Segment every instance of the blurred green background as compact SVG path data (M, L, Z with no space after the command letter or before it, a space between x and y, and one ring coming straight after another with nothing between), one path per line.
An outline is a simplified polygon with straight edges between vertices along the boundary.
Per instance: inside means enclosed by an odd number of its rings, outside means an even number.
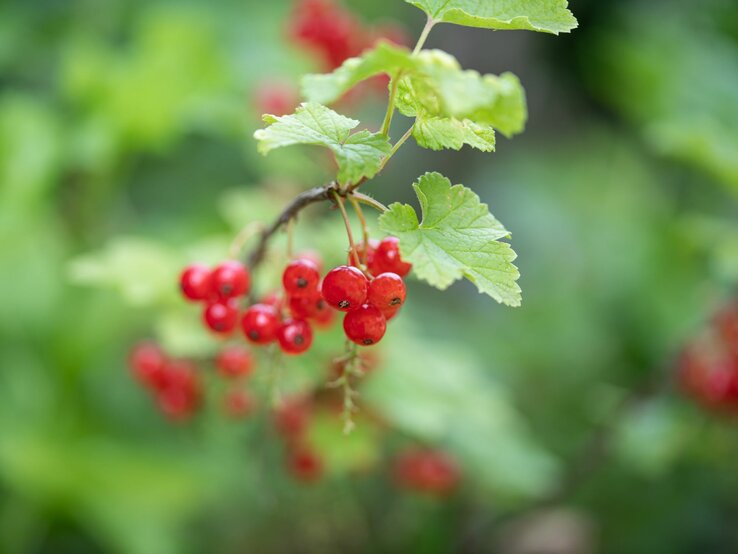
M215 343L199 329L197 312L179 300L174 286L179 269L192 259L221 260L233 235L248 222L277 212L296 190L321 183L326 169L312 150L257 156L251 134L259 125L253 92L266 81L296 82L300 73L319 70L311 58L284 38L290 1L11 0L0 5L0 553L497 552L516 554L738 553L738 435L735 421L703 412L673 391L673 365L681 346L730 295L738 274L738 11L735 0L572 0L581 27L566 37L437 26L427 44L455 54L464 66L488 72L514 71L527 89L531 117L527 132L489 155L471 151L433 153L408 145L368 189L382 201L414 201L410 184L425 170L437 170L473 188L512 232L524 294L523 308L507 309L479 296L467 282L442 293L413 281L409 302L382 347L382 364L361 389L364 400L388 422L381 428L359 420L359 432L344 440L330 421L315 425L314 439L326 461L326 474L318 484L297 484L282 467L282 452L266 411L242 423L225 422L212 405L190 425L167 424L128 373L125 355L140 337L155 336L174 354L210 353ZM427 444L454 454L464 471L460 490L449 498L436 499L399 490L388 475L391 454L406 444ZM298 227L298 242L339 260L343 242L336 216L316 208ZM416 37L423 22L420 12L398 0L345 0L366 22L399 21ZM319 385L336 336L327 335L308 358L284 369L285 394ZM381 121L381 96L359 108L366 121Z

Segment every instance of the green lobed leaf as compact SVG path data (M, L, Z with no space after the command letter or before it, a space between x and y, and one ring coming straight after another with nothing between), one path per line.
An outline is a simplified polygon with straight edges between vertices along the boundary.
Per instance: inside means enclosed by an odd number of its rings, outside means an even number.
M408 49L386 42L380 42L375 48L366 52L361 56L348 59L341 66L331 73L306 75L301 82L302 94L308 101L329 104L337 100L350 89L360 82L375 76L383 74L391 75L402 70L410 70L417 67L417 62Z
M429 17L435 21L482 28L501 30L529 30L557 34L570 31L577 27L577 20L569 10L567 0L404 0L426 12Z
M382 230L399 238L402 256L413 264L415 275L440 289L445 289L458 279L465 277L474 283L480 292L487 294L499 302L512 306L519 306L521 302L521 292L517 282L520 273L513 263L516 256L510 245L498 240L509 236L508 231L496 220L474 192L461 185L452 186L450 180L438 173L427 173L413 186L420 202L423 218L421 223L412 206L395 203L378 219Z
M417 56L423 70L402 77L398 86L397 108L405 115L421 120L433 117L453 118L459 120L467 119L496 128L508 137L521 132L524 128L527 117L525 93L517 77L509 72L501 75L482 75L472 70L463 70L453 56L439 50L421 51Z
M351 130L358 126L360 122L342 115L318 103L309 102L301 104L294 114L279 117L267 114L263 119L269 125L264 129L259 130L253 135L259 142L258 147L259 153L266 154L276 148L299 144L318 145L326 147L333 151L338 165L338 180L340 184L354 183L365 177L370 179L379 171L382 159L390 152L391 146L386 136L364 130L351 134Z
M444 118L432 117L427 119L423 118L417 119L413 132L414 138L420 146L433 150L440 150L446 148L458 150L465 144L486 152L495 151L495 131L490 125L479 125L467 119L463 120L452 118Z

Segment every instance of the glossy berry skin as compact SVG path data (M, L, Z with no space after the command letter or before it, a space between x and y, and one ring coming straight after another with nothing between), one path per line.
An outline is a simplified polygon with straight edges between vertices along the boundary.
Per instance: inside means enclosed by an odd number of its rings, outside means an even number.
M237 325L238 321L239 311L237 305L234 301L219 301L208 305L203 313L203 319L205 323L213 332L221 334L227 334L233 331Z
M242 329L247 340L253 343L261 345L271 343L276 339L277 331L281 324L278 312L273 305L262 304L254 304L246 310L242 318L241 323Z
M311 326L305 320L299 319L291 319L284 322L277 331L277 339L283 352L292 355L300 354L306 351L310 348L313 338Z
M327 273L323 281L321 289L323 297L330 306L342 311L347 311L358 309L366 300L368 289L368 281L366 277L359 269L349 266L338 266Z
M387 310L394 310L396 312L404 303L406 296L406 288L403 279L395 273L388 272L380 274L371 281L368 289L367 302L384 313Z
M357 250L360 257L362 257L365 262L367 267L371 267L373 263L374 254L379 244L379 241L375 239L370 239L367 245L365 247L363 242L358 244L357 245ZM349 251L348 258L348 265L354 265L354 257Z
M186 267L180 275L180 288L183 295L187 300L194 301L200 301L208 299L212 295L211 276L211 272L209 268L200 264L193 264Z
M402 260L399 248L399 239L390 236L381 241L374 252L369 269L373 275L378 275L382 273L389 272L395 273L401 277L405 276L410 272L412 265Z
M368 346L378 343L384 335L386 330L386 319L380 310L375 307L365 304L358 309L347 313L344 318L343 325L344 331L347 337L355 343L364 346Z
M214 268L211 275L211 286L214 293L221 299L227 299L239 297L249 292L251 283L249 271L240 263L236 261L226 261Z
M223 377L231 379L250 375L254 367L254 360L252 354L245 348L238 346L229 346L220 351L216 357L215 362L219 374Z
M290 297L296 297L309 296L313 294L317 291L320 280L320 273L318 265L314 262L306 258L301 258L293 261L285 268L283 275L283 285L286 292Z
M150 342L145 342L136 345L131 351L129 355L129 365L135 377L140 383L149 388L158 389L163 385L165 367L167 363L167 358L158 345Z
M320 313L330 309L327 305L320 292L316 290L312 294L303 296L294 297L290 297L289 302L289 309L292 316L297 319L315 319Z

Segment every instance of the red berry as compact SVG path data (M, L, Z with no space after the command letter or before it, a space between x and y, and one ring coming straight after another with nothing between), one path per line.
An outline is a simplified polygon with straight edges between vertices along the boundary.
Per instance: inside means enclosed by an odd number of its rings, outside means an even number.
M342 311L347 311L359 308L366 300L368 288L368 281L366 277L359 269L349 266L338 266L326 274L321 287L323 297L329 305Z
M174 360L166 364L164 382L157 394L157 402L164 415L173 420L182 421L190 418L198 408L201 395L201 386L196 369L191 363L185 360Z
M252 372L254 365L253 357L248 349L238 346L230 346L220 351L216 357L215 362L220 375L227 378L232 378L246 376Z
M277 310L273 306L265 304L253 304L244 314L241 323L244 334L249 341L256 344L267 344L274 341L280 324L280 319Z
M401 307L405 300L406 296L406 289L402 278L398 274L388 272L379 274L376 278L371 281L368 289L367 302L382 311L394 309L395 312Z
M301 319L311 319L316 318L322 312L329 308L319 291L316 290L310 295L295 297L290 297L289 302L289 306L290 312L294 318Z
M335 318L336 311L331 307L321 298L322 302L319 303L317 313L313 317L314 320L317 326L324 329L330 326L334 322Z
M323 470L323 464L321 459L313 449L303 445L291 447L288 451L287 465L290 472L294 477L303 482L313 482L317 480L322 476Z
M222 409L225 415L233 419L237 419L247 416L252 413L255 408L255 403L254 399L247 391L239 390L232 390L227 392L223 399Z
M399 245L399 239L391 236L382 240L377 247L373 256L372 263L368 266L373 275L378 275L382 273L389 272L395 273L401 277L407 276L412 267L412 265L403 261L400 254Z
M306 432L311 413L311 408L309 403L306 399L299 397L285 398L282 403L274 410L274 420L275 426L280 435L289 440L294 440L302 436Z
M397 314L400 310L401 306L395 306L393 307L385 308L380 310L384 316L387 322L391 321Z
M206 325L214 332L224 334L230 333L237 326L239 312L238 307L234 300L229 301L220 301L208 305L203 314L203 318Z
M357 244L357 250L360 257L365 260L367 268L372 266L374 255L376 249L379 244L379 241L375 239L370 239L368 243L365 248L364 242ZM354 257L349 251L348 258L348 265L354 265Z
M187 299L193 301L199 301L207 299L212 294L211 277L211 270L204 265L196 264L185 267L180 276L180 286L183 296Z
M129 355L129 365L134 375L138 381L147 387L157 389L161 387L163 382L165 366L167 362L167 358L158 345L151 342L145 342L137 345L132 349Z
M455 489L461 479L461 471L454 459L444 452L429 450L410 450L398 456L394 463L394 477L399 485L412 490L439 495L447 495Z
M288 264L283 274L283 286L288 295L296 297L310 295L317 290L320 279L320 274L318 266L311 260L305 258L301 258L295 260Z
M380 310L372 306L365 304L358 309L347 313L343 322L344 331L347 337L352 341L360 345L368 346L376 343L380 341L384 335L386 330L386 319Z
M294 84L283 82L264 82L257 86L254 96L254 104L258 115L269 114L280 116L292 113L299 102L299 94Z
M311 326L305 320L299 319L291 319L284 322L277 331L277 339L283 352L290 354L299 354L308 350L312 343L313 338Z
M240 263L236 261L226 261L217 266L213 271L211 276L212 282L212 290L222 299L234 298L248 293L250 288L250 275L247 269Z
M283 303L282 293L274 291L268 294L261 299L260 304L265 304L274 307L277 311L281 310Z

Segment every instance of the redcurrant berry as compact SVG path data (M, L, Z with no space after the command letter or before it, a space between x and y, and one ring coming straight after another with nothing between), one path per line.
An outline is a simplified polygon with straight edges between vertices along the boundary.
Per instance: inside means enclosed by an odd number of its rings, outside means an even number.
M180 286L183 296L187 299L193 301L199 301L207 299L212 293L211 278L211 270L204 265L196 264L185 267L180 276Z
M311 408L310 404L305 398L299 397L292 397L290 398L285 398L281 404L274 410L274 424L279 434L286 439L291 440L296 440L306 433L311 414Z
M367 304L365 304L358 309L348 312L344 318L343 325L346 336L352 341L360 345L368 346L376 343L380 341L384 335L386 330L386 319L380 310Z
M309 295L289 297L289 306L290 312L294 318L301 319L310 319L317 318L318 314L325 311L326 309L330 309L327 305L320 292L316 290Z
M250 288L250 275L248 270L240 263L236 261L226 261L217 266L213 271L211 276L212 282L212 289L219 298L224 299L234 298L248 293Z
M291 319L284 322L277 331L277 339L283 352L293 355L302 353L309 349L313 339L311 326L305 320L299 319Z
M326 274L322 284L322 294L327 303L331 306L342 311L347 311L359 308L366 300L368 288L368 281L366 277L359 269L349 266L338 266Z
M320 274L318 266L311 260L305 258L301 258L295 260L288 264L283 274L283 286L288 295L295 297L309 295L316 291L320 280Z
M224 334L230 333L236 326L238 322L238 317L239 313L237 304L232 300L228 301L221 301L212 303L207 306L203 314L203 318L206 325L214 332Z
M303 482L313 482L317 480L322 476L323 470L323 464L321 459L314 450L304 445L298 445L289 449L288 454L287 465L290 472L295 478Z
M167 358L158 345L151 342L145 342L137 345L132 349L129 355L129 365L134 375L139 382L146 386L154 389L158 389L163 385L164 379L164 370L167 362Z
M374 255L376 249L379 244L379 241L375 239L370 239L366 247L363 242L357 245L357 249L359 256L365 260L367 268L372 266ZM354 265L354 257L349 251L348 258L348 265Z
M255 402L253 397L246 391L236 389L227 392L223 399L223 403L222 408L225 415L233 419L237 419L247 416L252 413L255 407Z
M368 290L367 302L381 311L395 309L395 311L401 307L405 300L406 296L406 288L402 278L398 274L388 272L379 274L370 282Z
M280 319L277 311L273 306L265 304L254 304L245 311L241 323L244 334L249 341L258 344L267 344L275 340L278 329L280 325Z
M378 275L382 273L389 272L395 273L402 277L406 276L412 268L412 265L403 261L400 254L399 245L399 239L391 236L382 240L377 247L374 253L371 265L368 267L373 275Z
M165 365L165 382L157 394L157 402L163 413L170 419L178 421L189 419L198 408L201 394L201 386L196 369L192 364L185 360L172 360Z
M397 457L394 464L394 477L399 485L412 490L439 495L447 495L455 489L461 479L461 471L454 459L444 452L428 450L410 450Z
M254 359L250 352L245 348L238 346L230 346L220 351L216 357L215 361L219 374L226 378L233 378L247 376L252 372L254 365Z

